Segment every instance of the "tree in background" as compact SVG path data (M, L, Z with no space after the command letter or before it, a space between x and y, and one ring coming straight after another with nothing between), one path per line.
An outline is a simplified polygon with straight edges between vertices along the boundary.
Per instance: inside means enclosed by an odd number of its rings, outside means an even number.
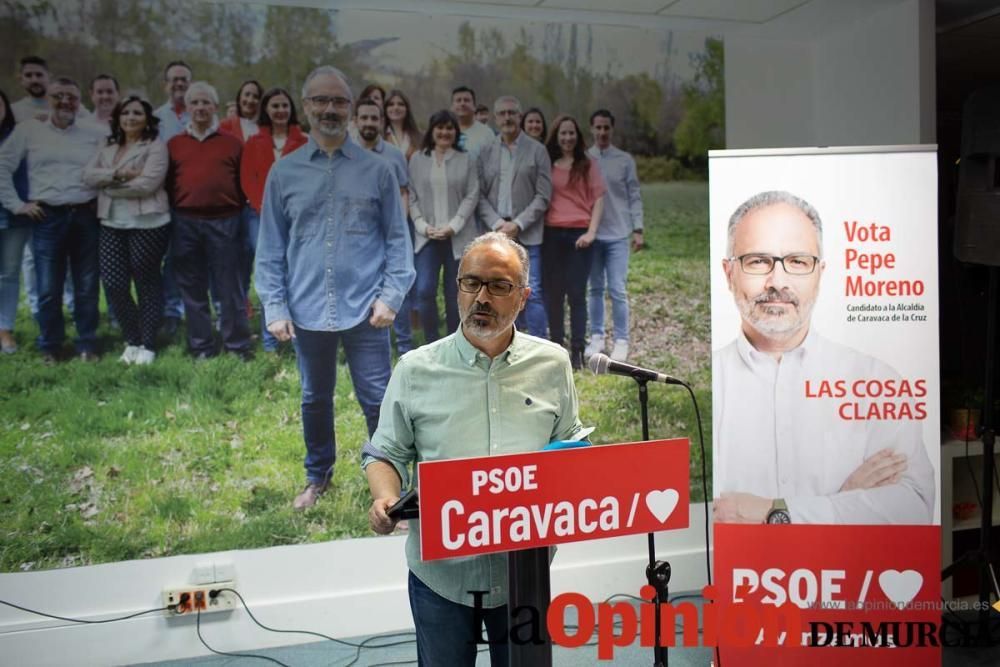
M676 129L674 140L678 154L686 159L692 166L702 169L706 167L708 150L724 147L725 110L724 101L724 53L721 39L707 38L705 44L705 52L694 56L696 63L695 79L683 86L684 115Z
M618 119L615 142L636 155L655 156L679 169L676 156L692 167L704 169L706 150L724 145L723 46L720 39L706 39L704 51L690 56L695 65L695 79L685 82L675 73L673 37L668 31L655 48L664 55L652 72L622 74L622 63L613 59L602 72L593 66L594 25L546 23L540 35L527 26L512 34L492 25L463 21L458 27L456 45L451 51L429 44L435 56L414 73L411 64L386 65L379 56L378 47L399 38L388 36L345 43L338 40L337 11L303 7L172 0L3 0L0 11L0 41L9 55L9 67L0 69L0 84L12 98L20 97L16 64L19 57L33 52L48 58L53 73L73 75L85 86L99 71L115 74L125 91L146 95L155 103L162 101L161 72L166 61L183 58L193 66L196 79L211 81L225 101L233 97L241 81L254 77L266 87L281 85L296 94L306 74L319 63L333 64L345 72L356 89L374 80L389 88L400 85L408 94L421 127L432 112L450 105L450 89L461 84L473 86L480 102L490 105L499 94L516 94L525 106L540 106L551 121L558 113L569 113L585 124L594 108L608 107Z

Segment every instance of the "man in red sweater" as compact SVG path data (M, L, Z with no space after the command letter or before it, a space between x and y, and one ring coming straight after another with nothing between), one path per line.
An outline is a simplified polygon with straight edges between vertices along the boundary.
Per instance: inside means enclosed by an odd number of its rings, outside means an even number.
M218 96L214 88L205 82L194 82L187 90L184 101L192 119L184 131L168 141L170 162L167 185L171 201L174 226L172 244L174 268L185 306L189 352L197 358L204 359L218 354L212 330L209 294L210 280L220 308L219 316L223 347L246 361L252 359L249 325L244 307L245 291L240 278L243 244L240 215L244 199L239 182L241 147L239 140L219 132L216 116Z

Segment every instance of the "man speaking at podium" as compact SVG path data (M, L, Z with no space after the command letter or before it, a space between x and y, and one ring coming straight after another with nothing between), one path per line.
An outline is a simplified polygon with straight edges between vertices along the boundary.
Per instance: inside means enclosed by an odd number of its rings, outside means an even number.
M529 260L525 249L503 233L491 232L474 239L465 250L458 271L460 327L455 333L403 355L393 372L383 400L378 427L364 453L363 464L374 501L368 514L373 531L383 534L391 533L396 523L385 512L396 501L409 477L408 467L416 462L535 451L554 440L573 440L581 430L576 391L568 355L560 345L516 331L513 322L529 298ZM419 522L412 522L406 545L411 609L416 628L419 665L475 665L482 620L486 624L493 666L508 665L507 563L505 553L428 562L420 560ZM488 591L481 602L486 614L475 616L472 591Z
M922 438L922 423L914 419L858 419L842 412L847 393L861 381L900 386L899 376L885 363L824 338L809 325L825 264L822 258L822 224L818 213L809 203L785 191L760 192L743 203L729 219L727 254L722 266L741 317L741 331L736 340L715 353L713 368L713 405L715 521L737 523L890 524L927 524L932 520L935 489L934 473ZM868 408L875 399L863 398L857 405Z

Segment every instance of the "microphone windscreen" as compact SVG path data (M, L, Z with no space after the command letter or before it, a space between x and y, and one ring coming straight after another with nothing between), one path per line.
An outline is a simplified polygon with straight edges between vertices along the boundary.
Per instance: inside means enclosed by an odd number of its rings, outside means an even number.
M605 353L595 353L588 359L588 368L595 374L603 374L607 373L610 359Z

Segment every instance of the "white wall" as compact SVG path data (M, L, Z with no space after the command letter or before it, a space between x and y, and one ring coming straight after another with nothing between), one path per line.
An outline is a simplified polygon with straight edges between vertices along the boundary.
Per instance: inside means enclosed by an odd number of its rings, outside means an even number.
M260 622L275 628L310 630L341 638L413 628L406 590L406 568L402 537L341 540L327 543L164 558L32 573L0 574L0 598L57 615L94 620L122 616L162 606L161 589L188 583L196 565L204 563L231 564L235 571L235 584ZM168 618L159 613L115 623L88 626L44 619L0 605L0 664L22 667L73 665L77 667L119 665L185 658L209 654L197 638L194 617ZM647 554L645 535L560 546L552 568L552 593L581 592L597 603L615 593L637 595L643 583ZM704 511L701 505L691 505L689 529L657 534L657 554L672 564L671 592L701 590L705 583ZM215 649L241 651L313 641L314 637L268 633L254 625L242 608L235 611L202 616L203 631Z
M835 27L808 41L748 34L726 37L726 94L727 148L755 148L800 146L873 145L933 143L935 139L934 35L934 9L932 0L902 0L895 4L878 6L869 11L860 11L855 21ZM791 36L798 34L794 24L785 31Z
M809 44L805 43L735 35L725 37L725 66L726 148L745 148L807 146L815 143L815 116L812 86L813 70L813 54Z

